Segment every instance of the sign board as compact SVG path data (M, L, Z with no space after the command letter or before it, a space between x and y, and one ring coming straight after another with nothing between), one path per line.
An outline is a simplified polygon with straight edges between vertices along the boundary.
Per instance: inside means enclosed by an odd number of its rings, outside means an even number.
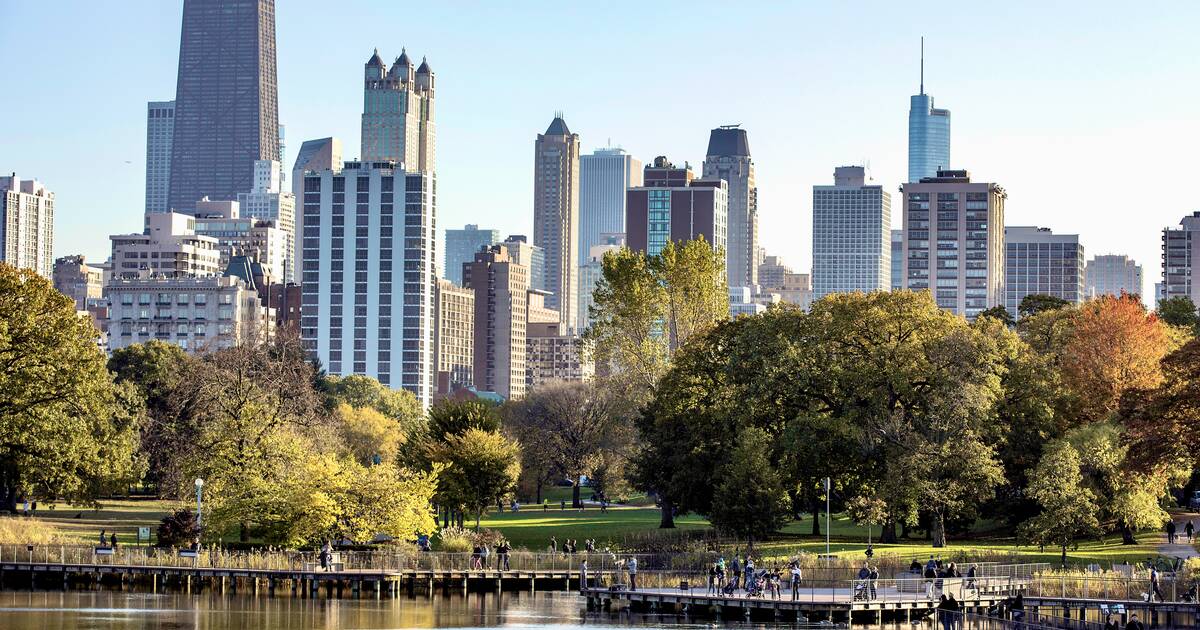
M150 527L146 526L142 526L138 528L138 540L150 542Z

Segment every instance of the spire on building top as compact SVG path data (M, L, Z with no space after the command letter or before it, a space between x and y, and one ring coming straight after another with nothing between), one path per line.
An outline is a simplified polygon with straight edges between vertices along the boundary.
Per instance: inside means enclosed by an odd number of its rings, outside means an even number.
M402 53L396 60L396 64L401 65L407 66L411 66L411 62L408 56L407 57L406 49L402 47Z
M921 50L920 57L920 90L919 94L924 96L924 38L922 35L920 50Z
M563 118L563 111L555 111L555 118L554 118L544 135L569 136L571 134Z
M379 51L376 47L372 56L365 65L371 67L383 67L384 63L379 55Z
M431 69L425 57L423 55L422 62L418 68L417 73L422 74L426 74L431 73Z

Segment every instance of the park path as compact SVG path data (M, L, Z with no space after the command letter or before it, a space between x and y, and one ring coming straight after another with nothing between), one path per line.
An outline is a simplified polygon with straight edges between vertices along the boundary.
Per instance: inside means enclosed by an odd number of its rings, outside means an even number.
M1158 553L1165 556L1183 558L1190 558L1200 556L1195 546L1186 543L1185 524L1190 520L1198 529L1196 536L1200 539L1200 514L1192 513L1181 513L1173 516L1177 531L1176 541L1182 541L1175 544L1167 544L1165 533L1161 534L1162 543L1157 548Z

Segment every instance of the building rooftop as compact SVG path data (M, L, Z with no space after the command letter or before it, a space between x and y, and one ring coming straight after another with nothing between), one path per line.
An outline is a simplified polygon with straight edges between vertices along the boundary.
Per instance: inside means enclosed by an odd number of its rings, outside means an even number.
M565 136L572 135L561 115L555 117L547 129L544 135Z
M724 126L711 130L707 153L707 156L750 157L750 153L748 145L748 138L746 130L733 126Z

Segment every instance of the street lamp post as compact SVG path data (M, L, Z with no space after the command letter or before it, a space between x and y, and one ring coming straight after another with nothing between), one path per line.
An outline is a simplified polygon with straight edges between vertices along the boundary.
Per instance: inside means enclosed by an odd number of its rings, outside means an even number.
M831 480L829 476L824 479L824 487L826 498L826 552L826 562L829 562L830 558L830 496Z
M196 519L197 527L200 528L202 523L202 489L205 481L201 478L195 478L195 484L197 507L197 515Z

